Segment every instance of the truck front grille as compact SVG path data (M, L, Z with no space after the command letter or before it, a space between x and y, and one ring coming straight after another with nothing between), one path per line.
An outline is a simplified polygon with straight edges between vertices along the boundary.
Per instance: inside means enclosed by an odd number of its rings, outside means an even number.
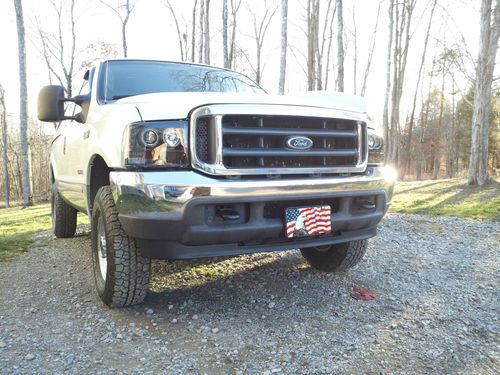
M278 116L227 115L222 118L223 150L222 148L223 163L226 168L298 168L340 166L355 166L358 161L357 141L358 137L356 121L301 117ZM295 136L304 136L312 140L312 148L305 150L294 150L287 147L287 140Z
M362 171L366 165L366 125L362 122L351 119L306 115L260 114L221 112L193 116L191 123L194 127L192 141L196 153L194 159L196 166L212 174L234 175L313 173L346 173ZM292 148L290 142L303 137L309 143L306 147ZM253 106L248 106L249 112ZM285 107L282 113L287 113ZM227 109L232 108L227 104Z

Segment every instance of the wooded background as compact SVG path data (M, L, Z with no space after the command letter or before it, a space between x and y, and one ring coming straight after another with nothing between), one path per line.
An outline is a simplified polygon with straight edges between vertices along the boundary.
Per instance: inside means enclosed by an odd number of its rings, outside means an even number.
M500 28L500 0L457 0L461 5L470 6L470 25L457 25L449 1L443 0L195 0L188 1L170 0L38 0L36 6L44 9L43 16L36 13L27 21L23 15L23 0L12 0L11 12L16 15L19 65L19 91L9 92L0 84L0 105L2 164L0 179L1 197L8 207L9 199L29 204L34 200L47 200L50 194L49 165L48 155L52 131L28 114L27 106L29 77L26 71L26 49L45 67L47 83L64 85L68 97L78 93L82 72L98 59L130 56L128 28L138 6L143 7L142 18L153 2L164 7L169 17L164 21L174 25L175 35L157 36L160 48L162 38L176 39L179 60L196 62L229 68L245 73L258 83L262 83L264 70L274 69L277 93L287 94L287 81L302 81L303 90L337 90L365 96L374 76L384 77L385 86L377 86L378 96L385 96L381 123L385 136L386 162L397 168L400 179L419 179L467 176L470 184L482 185L500 173L500 84L495 66ZM103 39L84 44L81 36L87 31L79 21L86 4L91 4L95 13L106 13L119 24L120 43L111 43ZM464 40L471 23L480 29L474 56ZM368 2L377 4L377 12L371 15L372 24L368 26L358 16ZM280 52L274 60L269 59L265 46L279 40ZM19 96L19 108L7 108L5 98L10 95ZM291 26L303 33L305 45L290 36ZM289 18L291 8L302 17ZM290 61L300 68L291 71ZM408 61L409 56L418 56L417 60Z

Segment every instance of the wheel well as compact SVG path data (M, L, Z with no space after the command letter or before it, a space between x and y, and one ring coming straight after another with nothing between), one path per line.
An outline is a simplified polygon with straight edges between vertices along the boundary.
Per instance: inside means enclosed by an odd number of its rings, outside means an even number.
M111 170L101 156L96 155L93 159L89 167L90 169L90 174L88 194L88 200L89 216L91 215L93 203L96 195L100 187L105 186L110 184L109 174Z

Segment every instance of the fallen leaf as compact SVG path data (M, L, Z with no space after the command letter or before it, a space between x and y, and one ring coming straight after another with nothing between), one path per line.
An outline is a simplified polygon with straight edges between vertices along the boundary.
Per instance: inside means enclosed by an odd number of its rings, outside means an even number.
M355 293L351 293L351 297L358 300L365 300L363 301L375 300L378 296L378 292L374 290L370 290L366 288L362 287L358 287L356 286L351 289L353 289Z

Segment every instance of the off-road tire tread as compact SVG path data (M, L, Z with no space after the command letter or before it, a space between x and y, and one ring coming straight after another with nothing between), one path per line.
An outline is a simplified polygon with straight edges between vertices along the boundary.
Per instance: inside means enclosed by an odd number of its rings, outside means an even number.
M128 236L124 231L119 220L110 186L103 186L98 191L95 199L92 222L97 226L97 220L93 219L102 211L102 216L107 235L107 246L108 266L104 292L101 297L104 302L111 307L123 307L142 303L147 295L150 273L150 259L142 257L139 249L134 238ZM94 247L97 243L97 227L92 226L92 244ZM94 268L99 266L97 262L93 248L93 256Z
M55 212L55 221L52 217L53 223L53 229L54 233L57 238L69 238L73 237L76 232L77 220L77 210L65 202L59 193L55 185L52 186L53 202L53 208L52 208Z
M332 245L329 250L325 252L321 252L314 248L309 248L301 249L302 255L313 268L327 272L337 272L344 271L357 265L361 260L366 252L368 245L368 240L361 240L357 241L352 241L340 244Z

